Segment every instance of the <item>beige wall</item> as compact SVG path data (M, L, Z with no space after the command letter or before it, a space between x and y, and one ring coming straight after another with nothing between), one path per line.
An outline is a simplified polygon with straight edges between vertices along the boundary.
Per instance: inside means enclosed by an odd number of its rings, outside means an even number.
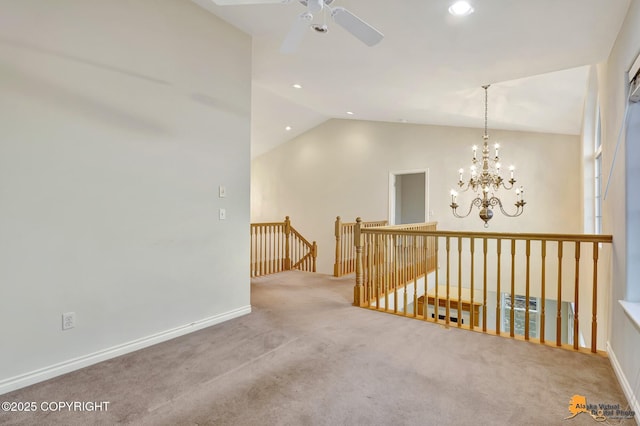
M612 279L611 304L610 357L623 387L640 421L640 330L631 322L618 303L620 299L640 302L640 283L637 278L640 271L640 246L640 199L637 194L640 183L640 170L638 148L640 104L631 105L629 134L623 131L615 165L613 161L619 134L624 119L628 90L626 75L633 62L640 52L640 1L633 0L621 31L607 62L598 66L599 97L602 113L603 135L603 149L605 185L609 183L609 191L604 201L603 218L604 232L613 235ZM608 183L609 173L612 179Z
M250 311L248 264L249 189L251 68L251 39L191 2L180 0L95 1L77 0L22 0L3 2L0 17L0 129L0 321L2 325L0 359L0 393L179 335ZM61 330L61 313L76 312L76 328ZM218 207L227 208L227 221L217 221ZM217 186L226 185L228 197L219 200Z
M467 219L456 219L451 215L449 190L457 183L459 167L468 169L472 155L471 146L482 142L483 131L479 129L429 126L333 119L252 161L252 221L269 221L291 216L293 225L307 237L319 243L319 272L332 273L335 242L332 225L339 214L345 221L353 221L358 215L367 220L387 219L388 214L389 172L429 169L430 180L429 201L433 220L438 221L438 229L459 230L483 230L483 223L477 216L477 210ZM516 177L526 190L526 212L518 218L507 218L497 212L489 229L495 231L546 232L580 233L582 229L581 197L582 193L580 153L580 137L574 136L490 130L491 142L499 141L505 165L516 164Z

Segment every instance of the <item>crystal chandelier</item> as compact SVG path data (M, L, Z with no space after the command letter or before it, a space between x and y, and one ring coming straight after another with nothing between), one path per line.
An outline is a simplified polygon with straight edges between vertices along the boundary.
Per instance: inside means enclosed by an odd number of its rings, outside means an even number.
M465 169L460 169L458 185L462 193L470 189L475 195L466 214L458 214L458 206L456 201L458 192L451 190L451 207L455 217L462 218L469 216L474 206L480 208L479 216L484 222L485 229L493 216L492 207L498 206L501 212L508 217L519 217L523 212L525 203L523 186L515 187L514 173L515 167L509 166L510 178L507 185L501 175L501 165L499 155L499 143L494 144L495 154L491 159L487 129L488 89L490 85L482 86L485 91L485 121L482 151L482 159L477 159L478 147L473 145L473 155L472 164L469 171L470 177L466 182L464 178ZM508 213L503 207L502 201L496 194L501 187L507 190L515 189L516 200L515 204L516 208L515 213Z

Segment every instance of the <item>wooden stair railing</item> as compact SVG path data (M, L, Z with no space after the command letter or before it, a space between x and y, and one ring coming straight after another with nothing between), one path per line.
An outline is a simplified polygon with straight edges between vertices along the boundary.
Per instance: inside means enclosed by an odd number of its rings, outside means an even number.
M356 272L355 271L355 265L356 257L354 239L354 235L356 222L343 223L338 215L335 222L335 229L336 245L335 252L334 277L338 277ZM385 219L380 221L361 222L361 227L373 227L384 226L388 223Z
M250 269L250 274L252 278L290 270L299 270L316 273L317 245L315 241L311 243L302 236L296 229L291 226L290 218L287 216L283 222L251 223L251 241L250 250L251 254Z
M390 227L367 228L356 226L354 233L356 268L354 292L354 305L450 326L454 324L460 328L577 350L598 353L602 351L602 339L598 340L599 333L606 333L606 323L598 321L599 306L598 297L600 291L598 262L602 252L609 253L612 235L508 233L394 229ZM424 270L435 274L418 282L413 267L424 262ZM515 332L515 310L522 316L522 331ZM420 250L414 249L423 240L428 254L420 259ZM538 319L536 329L531 329L530 320L534 316ZM407 276L414 277L413 285L406 281ZM489 309L496 309L489 322Z

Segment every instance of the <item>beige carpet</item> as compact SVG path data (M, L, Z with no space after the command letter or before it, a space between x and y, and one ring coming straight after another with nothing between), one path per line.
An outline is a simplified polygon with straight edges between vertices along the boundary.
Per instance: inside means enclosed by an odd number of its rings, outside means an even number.
M0 397L0 401L110 401L107 412L0 413L0 424L37 425L143 424L156 425L593 425L598 423L584 413L567 421L569 401L574 394L584 395L589 403L627 404L608 359L426 323L351 306L353 278L338 279L320 274L289 272L252 280L252 314L63 376ZM621 424L635 425L632 419Z

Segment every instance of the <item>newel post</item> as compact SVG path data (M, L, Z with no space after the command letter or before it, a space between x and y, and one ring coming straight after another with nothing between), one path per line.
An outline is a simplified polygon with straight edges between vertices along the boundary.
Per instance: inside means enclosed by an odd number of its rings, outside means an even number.
M317 245L316 241L313 241L312 246L312 272L316 272L316 268L317 250Z
M290 219L287 215L284 222L285 244L285 253L284 266L284 270L291 270L290 244L290 236L291 230Z
M363 242L363 236L361 232L362 226L362 220L359 216L356 220L354 235L354 239L356 254L356 281L354 289L354 305L359 306L364 306L364 291L363 260L362 256Z
M335 227L336 246L335 253L334 274L335 278L340 276L341 252L341 220L340 216L336 216Z

